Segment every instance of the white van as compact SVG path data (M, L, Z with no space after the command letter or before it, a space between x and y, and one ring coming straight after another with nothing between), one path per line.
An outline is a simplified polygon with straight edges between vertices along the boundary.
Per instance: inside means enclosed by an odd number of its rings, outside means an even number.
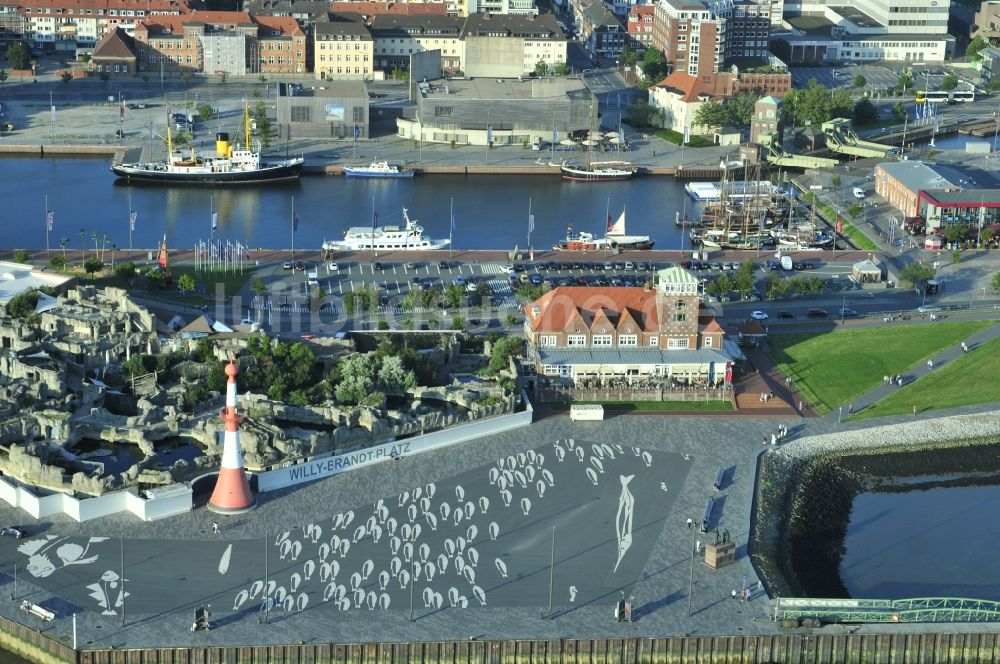
M859 187L855 187L853 190L853 194L855 198L860 200L865 198L865 193L863 189Z

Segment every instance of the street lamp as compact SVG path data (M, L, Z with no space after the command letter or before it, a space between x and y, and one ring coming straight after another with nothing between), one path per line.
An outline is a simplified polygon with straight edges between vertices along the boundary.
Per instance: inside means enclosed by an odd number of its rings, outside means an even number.
M693 588L694 566L696 547L696 537L698 530L693 524L694 522L689 519L688 521L692 536L690 548L690 561L689 580L688 603L688 616L692 616L692 600Z

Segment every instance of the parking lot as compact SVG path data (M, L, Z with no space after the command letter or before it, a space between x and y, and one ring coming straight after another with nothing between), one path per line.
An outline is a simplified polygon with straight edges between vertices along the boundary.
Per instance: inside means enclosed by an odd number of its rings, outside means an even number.
M844 65L835 67L788 67L793 77L793 82L796 87L805 88L810 79L814 79L821 85L828 88L843 88L855 91L854 81L857 76L865 76L866 84L862 89L870 92L874 96L884 96L897 84L899 72L884 66L862 65ZM938 66L916 66L913 72L913 89L939 90L945 75ZM924 71L929 72L925 77Z

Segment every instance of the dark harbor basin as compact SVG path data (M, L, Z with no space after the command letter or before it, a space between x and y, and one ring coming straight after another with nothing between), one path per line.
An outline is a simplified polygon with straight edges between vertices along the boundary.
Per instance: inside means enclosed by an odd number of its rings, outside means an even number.
M1000 601L1000 570L996 564L1000 535L1000 441L991 437L908 445L844 447L810 454L767 453L761 459L750 548L752 559L771 596L798 597L887 599L945 597Z
M844 542L845 551L840 566L841 579L851 597L892 599L918 597L945 597L985 599L1000 601L1000 565L998 565L997 545L1000 539L1000 483L982 486L947 486L900 492L865 492L855 496Z

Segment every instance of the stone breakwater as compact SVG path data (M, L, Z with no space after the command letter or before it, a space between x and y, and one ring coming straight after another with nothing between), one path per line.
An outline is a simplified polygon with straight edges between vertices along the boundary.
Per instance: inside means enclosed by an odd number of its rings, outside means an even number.
M906 422L808 437L760 455L750 537L750 551L753 564L771 595L836 597L848 595L839 577L839 566L852 503L856 494L897 478L939 474L965 474L999 470L1000 458L996 452L1000 441L1000 421L993 412Z

